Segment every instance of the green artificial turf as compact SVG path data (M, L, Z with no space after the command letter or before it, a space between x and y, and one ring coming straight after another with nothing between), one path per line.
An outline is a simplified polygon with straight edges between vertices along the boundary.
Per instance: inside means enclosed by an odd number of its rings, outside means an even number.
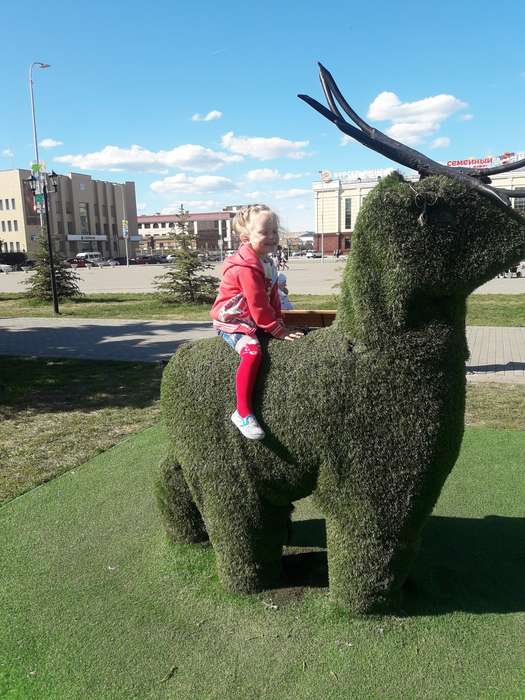
M189 320L209 320L209 307L205 305L173 305L161 303L154 294L138 293L107 294L88 294L75 301L69 301L60 305L61 315L66 317L85 318L160 319ZM473 294L468 298L467 325L511 326L525 326L525 294L497 294L491 295ZM0 317L53 317L52 305L31 302L22 293L0 293ZM337 295L297 295L291 294L290 298L296 309L336 309L338 305Z
M523 698L523 664L522 629L524 621L523 556L524 433L517 431L468 428L458 464L451 475L427 527L410 594L405 599L406 615L351 619L327 601L323 526L309 500L298 503L294 526L294 547L286 558L288 577L280 589L251 597L229 595L219 587L212 550L201 546L170 545L162 530L152 488L167 443L162 428L152 427L76 469L10 502L0 510L0 530L3 534L0 568L0 697L12 700L134 699L259 698L389 698Z

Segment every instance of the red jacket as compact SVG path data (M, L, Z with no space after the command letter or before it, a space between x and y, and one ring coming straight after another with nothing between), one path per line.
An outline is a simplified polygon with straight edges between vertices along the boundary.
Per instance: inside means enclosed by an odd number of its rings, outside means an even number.
M210 312L215 328L228 333L243 333L254 336L258 328L278 337L284 336L277 280L277 272L272 262L267 263L267 273L261 260L249 245L241 245L236 254L224 262L223 275L218 294Z

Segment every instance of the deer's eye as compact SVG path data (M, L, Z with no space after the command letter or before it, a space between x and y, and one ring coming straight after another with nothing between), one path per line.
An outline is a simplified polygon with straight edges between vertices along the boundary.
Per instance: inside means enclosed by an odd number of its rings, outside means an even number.
M443 202L439 202L434 206L428 208L427 213L428 219L432 224L451 225L457 223L457 216L453 208L452 208Z

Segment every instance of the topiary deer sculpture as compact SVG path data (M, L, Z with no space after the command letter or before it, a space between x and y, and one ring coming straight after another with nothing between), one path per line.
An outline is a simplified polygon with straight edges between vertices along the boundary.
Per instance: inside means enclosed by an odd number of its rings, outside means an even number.
M416 555L422 529L458 456L464 428L466 338L465 333L466 297L476 288L525 254L525 221L510 205L508 197L525 195L525 191L499 191L489 185L489 175L523 165L525 161L487 170L446 168L371 128L348 106L327 70L320 71L329 109L309 97L299 96L345 132L367 146L420 173L421 179L413 185L396 172L380 181L367 198L359 214L335 324L293 343L269 340L255 392L255 410L267 435L261 443L245 440L231 424L237 357L221 338L204 340L181 347L164 370L161 407L171 443L157 494L168 532L175 542L210 541L215 551L220 578L227 590L246 593L262 590L277 581L293 501L313 493L326 519L330 598L353 615L375 611L394 605ZM358 127L350 125L339 112L336 101Z

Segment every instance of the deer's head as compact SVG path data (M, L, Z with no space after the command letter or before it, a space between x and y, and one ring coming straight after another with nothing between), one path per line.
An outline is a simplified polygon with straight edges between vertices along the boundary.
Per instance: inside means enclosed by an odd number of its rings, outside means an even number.
M436 162L419 152L400 143L367 124L347 103L329 72L320 65L320 78L329 108L306 95L298 96L336 125L340 130L371 149L420 174L420 180L414 184L397 175L382 180L366 199L356 224L355 253L362 257L360 271L354 265L354 273L364 275L361 284L370 288L381 286L398 308L397 323L403 325L409 311L401 308L403 299L409 304L419 293L434 299L455 296L466 296L478 286L525 255L525 218L511 206L511 197L525 197L525 190L504 190L491 186L490 176L525 166L525 159L497 167L484 169L449 167ZM347 122L340 110L347 114L356 126ZM367 281L366 258L370 267Z

